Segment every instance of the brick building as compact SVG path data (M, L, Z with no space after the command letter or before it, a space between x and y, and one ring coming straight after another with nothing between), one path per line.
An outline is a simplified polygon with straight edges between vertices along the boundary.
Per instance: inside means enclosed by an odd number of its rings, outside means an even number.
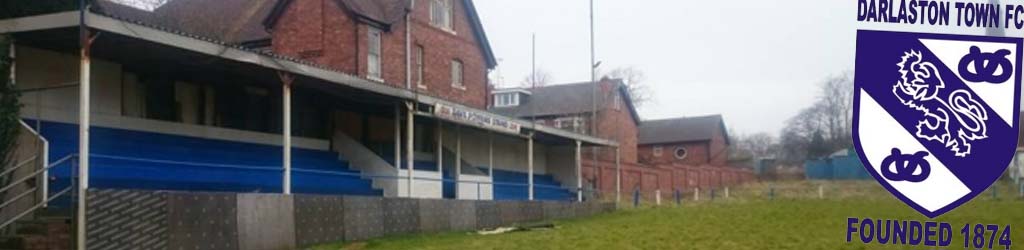
M594 135L619 142L621 161L627 163L637 163L637 128L640 118L630 99L626 85L619 79L601 79L596 88L588 82L561 84L530 89L500 89L493 92L491 111L500 114L535 121L539 124L584 134ZM596 149L599 161L615 161L615 151L611 149ZM583 156L587 159L592 159L594 151L589 151Z
M640 126L638 139L639 143L638 151L640 162L653 165L664 164L701 165L724 166L728 163L729 138L721 115L709 115L711 116L691 117L644 121Z
M723 119L720 115L645 121L641 120L630 98L627 87L621 80L604 78L595 85L589 82L560 84L535 88L521 88L499 89L492 92L492 112L534 121L539 124L617 141L622 172L621 188L626 191L640 191L642 196L650 198L658 191L665 192L695 188L712 188L740 183L752 179L751 171L728 167L728 151L730 143ZM585 186L607 193L616 190L616 149L595 148L586 152L583 162Z
M298 58L371 80L402 88L414 88L419 92L477 108L485 108L488 90L487 72L497 64L471 0L431 0L421 1L399 0L282 0L277 2L262 24L272 35L268 42L275 53ZM408 59L412 65L405 65Z

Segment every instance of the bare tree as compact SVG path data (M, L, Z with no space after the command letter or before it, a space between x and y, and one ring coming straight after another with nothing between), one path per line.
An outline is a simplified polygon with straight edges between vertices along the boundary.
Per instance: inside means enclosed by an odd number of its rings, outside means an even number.
M788 120L780 135L781 158L789 162L800 162L805 160L824 157L832 152L852 146L852 99L854 91L852 77L847 73L827 78L820 86L818 98L816 102Z
M736 132L730 132L731 136L731 147L732 147L730 159L756 159L777 156L779 149L779 145L776 138L772 135L764 132L746 135L737 134Z
M544 87L551 83L554 78L552 74L546 70L542 69L537 69L535 73L525 76L521 83L520 82L521 87L525 88Z
M622 67L613 69L605 74L603 76L614 79L621 79L627 87L634 105L638 108L651 101L652 99L652 95L649 88L646 84L647 78L645 73L641 70L632 66Z

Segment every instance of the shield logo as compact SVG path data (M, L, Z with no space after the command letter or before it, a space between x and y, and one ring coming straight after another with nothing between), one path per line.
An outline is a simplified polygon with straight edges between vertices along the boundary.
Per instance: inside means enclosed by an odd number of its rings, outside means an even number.
M868 172L883 186L904 202L926 216L933 218L960 206L986 190L1005 172L1015 152L1019 116L1022 38L1010 38L875 31L859 30L857 36L853 130L855 147Z

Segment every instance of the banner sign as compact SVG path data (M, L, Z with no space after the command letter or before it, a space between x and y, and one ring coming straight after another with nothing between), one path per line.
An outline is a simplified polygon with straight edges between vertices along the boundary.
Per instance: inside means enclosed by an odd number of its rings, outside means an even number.
M434 115L440 118L459 123L467 124L494 130L517 134L520 133L521 125L509 119L500 118L490 114L470 110L437 103L434 108Z

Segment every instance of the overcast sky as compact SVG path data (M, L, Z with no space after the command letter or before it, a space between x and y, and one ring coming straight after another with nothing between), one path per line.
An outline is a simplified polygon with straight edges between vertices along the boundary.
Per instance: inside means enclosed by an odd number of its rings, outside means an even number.
M603 62L601 68L607 70L618 67L633 66L645 72L656 100L639 110L643 119L651 119L723 113L728 126L744 134L759 132L777 133L788 119L817 98L817 84L829 76L853 71L856 29L873 29L978 34L984 31L889 24L865 24L856 22L857 0L801 0L779 1L747 0L715 1L615 0L596 0L597 60ZM499 72L506 86L518 85L529 73L531 68L531 33L537 33L537 66L553 74L555 83L589 81L589 16L587 0L477 0L476 5L499 62Z

